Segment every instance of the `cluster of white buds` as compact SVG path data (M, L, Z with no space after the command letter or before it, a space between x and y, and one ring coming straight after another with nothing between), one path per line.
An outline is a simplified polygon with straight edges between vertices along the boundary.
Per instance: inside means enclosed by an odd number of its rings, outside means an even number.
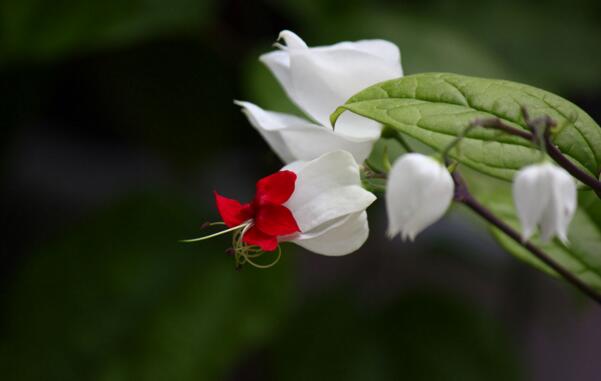
M389 223L388 235L392 237L399 233L403 239L414 240L416 235L441 218L449 207L454 195L454 182L445 165L431 157L415 153L410 153L402 156L395 162L389 174L386 195L386 201ZM539 225L542 241L547 241L556 235L564 244L568 243L568 228L577 207L576 182L565 169L548 162L527 166L516 173L513 184L513 198L522 229L522 235L524 242L532 237Z

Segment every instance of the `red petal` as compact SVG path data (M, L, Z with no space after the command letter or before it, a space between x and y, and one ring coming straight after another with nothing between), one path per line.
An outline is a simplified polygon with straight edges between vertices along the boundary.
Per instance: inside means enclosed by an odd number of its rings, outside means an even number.
M267 205L261 205L258 210L255 217L255 223L258 229L269 235L275 236L279 236L291 234L300 231L300 230L290 210L282 205L265 204Z
M282 204L288 200L294 191L295 187L295 182L297 177L294 172L285 170L287 171L280 171L259 180L256 185L256 191L255 200L259 205L267 203L275 204L279 205Z
M219 213L221 216L224 223L229 227L238 226L252 217L253 212L250 204L241 204L236 200L230 199L222 196L215 192L214 193L216 202Z
M278 245L278 242L276 237L266 234L259 229L258 229L256 225L248 229L244 235L243 240L246 244L251 245L259 246L263 251L272 251L276 249Z

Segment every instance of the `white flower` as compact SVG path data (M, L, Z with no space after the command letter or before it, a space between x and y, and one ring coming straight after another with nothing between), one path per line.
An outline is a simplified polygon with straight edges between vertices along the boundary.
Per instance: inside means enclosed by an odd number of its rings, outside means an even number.
M305 162L297 161L281 169L296 172L297 178L294 191L288 201L283 204L292 212L301 232L280 238L279 241L291 241L313 252L324 255L337 256L352 253L362 246L369 234L366 209L376 198L373 194L361 187L360 169L350 153L343 151L335 151L321 156L311 161Z
M451 176L446 167L431 157L416 153L410 153L402 156L395 162L389 174L386 195L386 203L389 222L388 234L391 238L400 232L403 239L414 240L415 236L442 217L448 208L452 200L454 191L454 183Z
M293 162L274 174L264 177L257 182L255 197L251 202L243 203L223 196L215 192L215 199L218 210L227 229L221 232L187 241L192 242L199 241L230 232L235 231L233 249L236 257L243 257L246 261L253 263L248 256L248 247L257 247L264 251L273 251L278 248L279 242L290 241L318 254L336 256L348 254L358 249L366 240L369 232L366 209L376 198L372 193L362 188L359 167L350 153L343 151L334 151L307 162L301 161Z
M535 232L537 225L540 225L542 241L547 241L556 234L562 242L567 243L567 229L576 209L577 203L576 185L574 179L564 169L550 163L529 165L521 170L515 176L513 186L513 195L515 204L522 227L524 240L529 239Z
M292 101L313 120L312 121L286 114L266 111L251 103L237 101L253 126L258 130L272 148L284 162L289 163L295 160L311 160L324 153L336 150L345 150L351 153L358 163L362 163L369 154L375 141L380 137L381 127L378 123L351 113L344 113L337 123L335 131L331 127L328 116L354 94L369 86L382 81L403 76L400 60L400 52L394 44L381 40L365 40L354 42L343 42L328 46L309 48L301 38L289 31L281 31L279 38L285 40L286 46L278 45L280 50L261 55L260 59L274 74Z

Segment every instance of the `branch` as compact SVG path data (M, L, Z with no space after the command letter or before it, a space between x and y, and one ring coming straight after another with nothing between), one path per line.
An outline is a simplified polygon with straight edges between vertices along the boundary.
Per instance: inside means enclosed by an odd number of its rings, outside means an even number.
M531 132L516 128L506 124L499 118L490 118L480 119L480 118L473 121L470 125L474 126L478 126L497 129L507 133L513 135L523 138L529 141L533 141L534 137Z
M584 184L588 186L601 198L601 181L592 176L578 167L565 156L553 143L551 139L550 129L557 124L550 117L546 116L534 119L530 119L529 115L526 109L522 109L523 116L527 124L531 131L536 131L536 128L542 124L545 129L542 135L543 143L548 154L562 167L569 173ZM539 139L531 132L519 129L506 124L499 118L488 118L486 119L477 119L470 124L470 126L478 126L497 129L512 135L520 137L534 143Z
M405 139L400 133L397 133L393 135L393 139L397 141L405 150L407 152L414 152L414 151Z
M582 170L571 162L553 143L550 138L550 133L545 133L543 138L548 154L562 167L574 177L591 188L596 193L599 198L601 198L601 182Z
M406 140L403 135L391 127L387 125L385 125L382 130L381 133L381 137L384 138L388 139L392 139L398 142L406 152L415 152Z
M556 262L547 254L542 250L528 241L523 241L519 233L504 222L476 200L468 190L464 180L460 175L458 171L454 171L452 175L455 183L455 201L462 203L488 222L500 230L516 242L525 248L536 257L551 268L563 278L599 304L601 306L601 296L594 290Z

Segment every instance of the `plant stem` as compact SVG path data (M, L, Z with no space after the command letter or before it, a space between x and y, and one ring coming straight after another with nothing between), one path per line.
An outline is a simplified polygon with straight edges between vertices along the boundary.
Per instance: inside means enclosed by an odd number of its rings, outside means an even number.
M523 109L524 117L531 130L534 130L539 122L545 123L545 130L543 134L543 143L549 156L553 158L556 162L573 176L584 184L590 187L596 194L601 199L601 181L582 170L573 163L551 142L550 128L556 124L551 118L547 117L531 120L525 110ZM499 118L491 118L487 119L476 119L471 125L481 126L481 127L498 129L512 135L517 136L532 142L535 142L537 139L535 135L528 131L515 128L506 124Z
M413 150L403 136L399 133L395 133L393 136L393 139L397 141L408 153L414 152Z
M499 118L487 118L485 119L477 119L471 123L471 125L497 129L505 132L509 134L521 137L532 142L533 138L533 134L531 132L520 129L510 126L506 124Z
M579 168L570 161L553 143L550 138L550 134L546 133L544 136L544 142L547 149L547 153L562 167L574 177L591 188L600 199L601 197L601 182Z
M449 152L451 151L451 149L458 145L472 129L478 126L478 125L472 123L460 132L445 148L441 153L442 160L445 161L447 160Z
M541 261L551 268L568 282L601 305L601 296L594 290L556 262L547 254L542 250L528 241L523 241L519 233L504 222L476 200L469 191L463 179L457 171L454 171L453 176L455 184L455 200L465 205L481 217L504 233L516 242L525 248Z

